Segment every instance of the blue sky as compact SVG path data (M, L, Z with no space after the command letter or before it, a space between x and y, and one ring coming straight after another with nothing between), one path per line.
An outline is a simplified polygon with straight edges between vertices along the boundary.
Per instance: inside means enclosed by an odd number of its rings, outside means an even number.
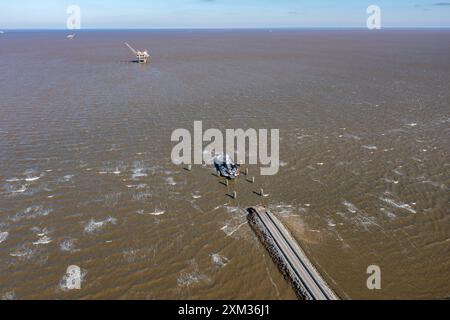
M364 27L367 19L366 8L374 3L382 8L382 27L450 27L450 1L433 0L291 0L121 0L16 0L0 0L0 29L35 28L65 29L67 16L66 9L68 5L75 4L81 8L81 28L254 28L265 27L269 28L282 27Z

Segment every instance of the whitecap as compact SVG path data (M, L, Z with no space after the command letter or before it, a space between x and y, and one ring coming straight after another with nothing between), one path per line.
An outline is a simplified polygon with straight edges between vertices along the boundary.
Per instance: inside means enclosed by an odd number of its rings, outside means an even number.
M341 137L347 139L361 140L362 139L358 136L352 134L346 133L343 134L338 137Z
M71 252L75 250L75 239L66 239L61 243L60 244L60 249L65 252Z
M15 216L10 219L13 221L19 221L23 219L30 219L43 216L46 216L53 211L52 209L44 208L43 206L39 205L36 205L29 207L22 211L17 213L16 214Z
M18 189L10 191L13 193L24 193L27 189L28 188L24 185L23 185Z
M342 204L346 207L348 211L352 213L356 213L358 212L358 208L353 204L352 203L347 201L343 201Z
M34 177L27 177L25 180L25 181L30 182L36 181L36 180L40 179L40 176L36 176Z
M371 144L367 145L363 145L362 148L364 148L368 150L376 150L378 149L377 146L373 145L374 144Z
M41 238L34 242L32 243L35 245L43 245L48 244L52 242L52 239L46 235L43 235Z
M382 197L380 197L380 201L381 200L392 207L400 209L403 209L411 213L417 213L411 206L405 203L399 202L394 201L393 199Z
M213 253L215 254L211 254L211 258L213 263L214 264L218 266L223 267L228 263L229 259L224 256L221 255L217 253Z
M8 238L9 234L8 232L0 232L0 243L4 242L7 238Z
M166 179L166 183L169 185L173 186L177 184L174 179L173 177L167 177Z
M10 256L18 258L21 260L27 260L32 258L36 252L36 250L29 246L29 243L25 243L27 244L23 244L16 248L16 250L10 253Z
M14 300L16 299L15 292L13 291L9 291L2 295L1 300Z
M59 179L60 182L71 182L73 180L74 176L75 175L69 175L71 174L67 175L66 175Z
M158 210L153 211L155 212L150 213L150 215L157 216L165 214L165 211L163 210L158 211Z
M153 212L145 213L145 211L143 210L138 210L137 213L141 215L146 215L159 216L165 214L165 211L163 210L157 210L157 209Z
M142 161L135 161L133 165L132 174L132 179L138 179L136 178L146 177L147 175L145 168L145 167Z
M388 218L392 220L397 218L397 216L392 212L384 208L380 208L380 209Z
M201 192L195 191L197 192L192 193L192 198L194 199L198 199L202 197L200 193Z
M98 221L91 219L85 226L84 231L87 233L92 233L100 230L105 226L108 224L116 224L117 221L118 220L112 217L109 217L104 220Z

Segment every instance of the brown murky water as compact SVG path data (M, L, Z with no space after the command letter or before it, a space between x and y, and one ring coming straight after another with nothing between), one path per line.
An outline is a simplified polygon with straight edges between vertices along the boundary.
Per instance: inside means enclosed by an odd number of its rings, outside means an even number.
M262 202L254 192L262 188L271 195L263 201L285 222L342 298L441 298L450 296L449 150L450 96L450 31L255 31L85 31L68 41L65 32L8 32L0 36L0 298L158 299L162 298L289 299L296 298L247 224L242 208ZM254 186L242 177L227 189L208 167L196 166L191 173L170 163L171 133L175 128L192 128L194 120L202 120L205 128L280 128L282 169L275 177L260 177L256 165L249 172L257 177ZM61 284L67 267L73 264L83 269L82 290L69 291ZM151 48L153 63L145 66L127 62L133 58L122 42L126 41L138 48ZM367 266L375 264L382 268L382 290L372 292L366 288ZM237 189L237 201L225 195Z

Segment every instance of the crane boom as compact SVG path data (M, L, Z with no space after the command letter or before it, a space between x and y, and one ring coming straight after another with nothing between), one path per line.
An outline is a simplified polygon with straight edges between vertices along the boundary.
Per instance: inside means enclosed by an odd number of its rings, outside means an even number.
M125 44L133 53L137 55L137 51L127 43L125 41Z

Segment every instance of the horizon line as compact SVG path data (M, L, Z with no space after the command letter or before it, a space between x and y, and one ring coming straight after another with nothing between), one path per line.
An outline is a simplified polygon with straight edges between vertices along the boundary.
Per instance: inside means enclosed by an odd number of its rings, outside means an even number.
M14 28L0 28L0 30L7 31L62 31L75 32L95 30L100 31L115 31L151 30L276 30L309 29L358 29L367 30L367 27L359 26L303 26L281 27L272 27L268 26L266 27L130 27L120 28L112 27L90 27L78 29L56 28L41 27L35 28L28 28L24 27ZM450 29L450 26L387 26L377 30L370 30L373 31L380 31L388 29Z

